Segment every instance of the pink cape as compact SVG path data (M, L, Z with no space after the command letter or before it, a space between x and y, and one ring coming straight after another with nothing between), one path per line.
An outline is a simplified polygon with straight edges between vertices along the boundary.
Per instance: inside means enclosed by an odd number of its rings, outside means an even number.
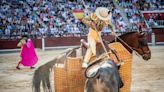
M31 39L28 39L28 41L25 45L24 43L21 53L21 58L22 58L20 62L22 63L20 64L23 64L25 66L32 66L36 64L38 60L38 58L36 54L34 46Z

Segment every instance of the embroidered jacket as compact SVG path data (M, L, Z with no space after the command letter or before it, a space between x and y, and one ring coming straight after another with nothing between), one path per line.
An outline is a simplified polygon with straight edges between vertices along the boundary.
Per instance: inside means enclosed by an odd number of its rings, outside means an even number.
M98 31L102 31L104 27L108 25L113 32L114 30L113 29L112 22L111 24L110 20L104 21L105 20L101 20L96 16L95 12L94 14L91 14L91 16L86 17L82 19L82 22L86 25L93 29L94 30L98 29L96 30ZM96 23L95 27L92 25L92 21L95 25Z

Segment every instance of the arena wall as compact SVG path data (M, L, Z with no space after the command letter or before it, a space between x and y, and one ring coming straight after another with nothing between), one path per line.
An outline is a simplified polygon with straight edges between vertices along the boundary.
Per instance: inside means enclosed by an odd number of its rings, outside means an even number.
M75 46L80 45L80 39L85 39L85 41L87 37L85 36L81 36L83 37L58 37L54 38L56 37L47 38L49 37L45 38L45 47L50 47L65 46ZM19 39L15 40L0 39L0 49L17 49L17 44L19 41ZM36 48L42 48L42 39L32 39L34 44ZM114 39L114 38L113 36L109 36L105 35L107 36L103 36L103 39L108 40ZM147 37L149 43L150 41L151 43L151 36L149 33ZM156 37L160 37L160 38L158 38L159 41L163 41L164 43L164 38L164 37L161 38L163 38L163 40L160 39L161 37L162 36L162 35L158 34L160 35ZM163 32L163 37L164 35L164 34Z
M150 19L150 16L154 18L152 19L163 20L164 20L164 11L160 10L162 11L142 11L142 13L143 13L146 20Z
M155 41L158 42L164 42L164 27L163 29L159 28L153 28L153 32L155 33Z

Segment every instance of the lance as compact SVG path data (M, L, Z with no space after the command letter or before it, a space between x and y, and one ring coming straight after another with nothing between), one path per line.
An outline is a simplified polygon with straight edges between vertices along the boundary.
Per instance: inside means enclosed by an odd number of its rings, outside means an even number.
M99 35L96 25L94 25L94 28L97 33L100 40L100 42L106 54L107 54L108 54L107 57L108 55L108 59L109 57L110 59L108 52L103 42L101 35ZM90 13L91 13L87 8L85 3L84 0L82 0L82 2L86 10Z

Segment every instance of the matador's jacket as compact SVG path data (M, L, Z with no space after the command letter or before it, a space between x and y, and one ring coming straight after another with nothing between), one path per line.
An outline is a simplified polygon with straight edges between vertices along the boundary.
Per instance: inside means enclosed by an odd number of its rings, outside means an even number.
M96 44L99 43L100 43L101 39L101 37L100 39L101 33L102 31L105 26L109 26L112 31L113 31L113 29L112 25L110 21L112 20L108 19L110 20L100 20L94 12L93 14L90 14L92 15L86 17L81 20L83 23L89 27L89 32L87 37L89 46L89 49L88 49L84 58L84 62L88 62L90 59L93 54L94 57L96 54ZM92 53L92 55L90 54Z
M103 29L105 26L109 26L113 32L113 28L111 23L110 20L105 20L107 21L101 20L97 17L95 13L94 14L90 14L92 15L86 17L82 19L82 22L86 25L90 27L89 30L88 37L90 37L94 38L96 42L99 42L100 40L96 31L98 31L98 32L100 36ZM97 24L95 26L93 25L92 24L92 23Z

